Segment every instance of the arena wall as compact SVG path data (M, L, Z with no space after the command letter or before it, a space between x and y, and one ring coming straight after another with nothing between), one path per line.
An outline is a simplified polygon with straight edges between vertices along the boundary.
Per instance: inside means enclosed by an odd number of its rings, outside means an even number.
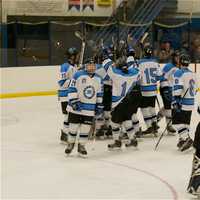
M4 68L0 68L1 80L1 87L0 98L6 98L21 97L30 96L51 95L55 95L56 93L57 87L57 83L59 71L59 66L40 66L38 67L18 67ZM197 74L197 78L199 86L200 86L200 64L191 64L190 68Z

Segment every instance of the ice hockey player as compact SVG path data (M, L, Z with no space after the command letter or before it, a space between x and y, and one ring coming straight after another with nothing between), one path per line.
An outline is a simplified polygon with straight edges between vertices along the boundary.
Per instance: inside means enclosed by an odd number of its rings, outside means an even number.
M95 74L96 66L93 60L91 59L86 63L84 71L83 69L75 73L71 82L68 94L69 103L67 109L69 112L69 136L67 148L65 150L65 154L70 154L73 150L78 132L80 130L78 142L78 152L82 155L88 155L86 150L85 145L88 139L89 132L95 115L99 115L103 111L102 100L102 81L99 76Z
M173 84L174 74L179 68L179 65L180 53L177 49L172 55L172 62L166 64L162 69L162 76L160 82L160 93L163 101L164 107L164 109L161 109L166 119L167 129L169 135L175 135L176 131L173 127L171 123L171 118L172 114L171 108L172 98L172 88ZM160 114L157 115L161 115L161 112Z
M130 45L128 45L127 48L126 52L127 60L127 65L129 68L132 67L138 68L138 60L136 60L136 53L132 46ZM138 113L134 113L132 116L132 121L135 133L135 135L141 135L141 129L139 125L139 120L137 114ZM125 133L123 137L126 138L126 134Z
M112 134L112 130L110 124L110 116L112 100L112 82L106 71L107 67L113 63L113 52L111 48L109 47L105 47L102 49L101 56L101 61L103 62L102 64L97 66L96 74L98 74L103 80L103 110L104 108L103 116L99 116L101 117L97 119L96 124L96 137L109 136L113 135Z
M73 74L77 71L76 66L77 63L76 62L78 54L77 48L71 47L66 52L67 61L63 64L60 66L59 77L58 86L59 84L58 94L58 98L61 103L61 106L62 112L64 116L63 128L61 130L61 135L60 140L63 142L67 142L68 140L68 114L66 109L68 104L68 100L67 98L68 94L68 90L71 78L72 78Z
M188 68L190 63L190 59L189 55L184 54L180 56L180 65L181 65L180 69L175 72L174 77L173 91L172 92L173 96L173 100L172 107L173 105L172 117L172 123L178 132L179 138L179 140L177 146L179 150L184 151L192 146L193 142L189 135L190 129L190 123L191 119L192 111L194 107L196 91L196 87L195 74Z
M141 85L142 99L140 107L147 127L147 129L141 133L144 135L149 134L153 134L156 136L157 131L159 127L158 128L157 121L157 117L155 109L155 104L157 93L157 83L160 79L161 75L161 72L160 67L157 61L152 57L153 55L153 50L151 46L148 45L144 47L144 58L138 61L139 68L141 75L141 79L140 83Z
M193 161L191 177L189 183L187 190L190 193L199 197L200 199L200 121L196 129L194 141L193 146L195 149L195 151ZM198 107L198 112L200 115L200 107Z
M121 140L119 138L120 132L120 128L122 123L126 130L126 132L129 138L128 142L124 145L127 147L137 147L138 143L135 137L134 129L132 123L131 117L137 110L141 97L140 86L138 85L140 76L139 70L135 68L128 68L127 63L127 57L119 57L115 64L111 65L107 65L107 72L112 81L112 104L111 121L113 137L114 143L108 144L108 148L111 149L121 148L122 144Z

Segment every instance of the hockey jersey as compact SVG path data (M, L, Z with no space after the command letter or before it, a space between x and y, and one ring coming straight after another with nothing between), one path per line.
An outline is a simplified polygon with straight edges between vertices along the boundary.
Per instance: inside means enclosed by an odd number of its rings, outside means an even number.
M140 83L141 87L142 96L156 96L157 94L157 81L159 81L162 73L161 72L160 67L158 63L155 59L142 59L138 61L139 68L141 75Z
M167 63L162 69L162 74L160 82L160 86L161 88L166 87L172 87L173 85L174 74L178 69L175 65L171 63Z
M116 107L124 98L131 90L136 84L138 84L140 78L140 74L138 69L132 67L128 69L128 73L123 73L122 71L111 64L107 69L107 72L112 81L112 108Z
M107 71L109 67L110 66L114 63L113 62L110 58L108 58L104 60L102 64L102 66L104 69L106 74L105 75L104 80L104 84L108 85L112 85L112 81L108 74L107 75Z
M102 98L103 94L102 87L102 79L98 75L94 74L94 76L90 77L87 72L88 71L83 70L79 70L81 71L76 72L73 77L71 82L68 94L69 103L67 109L70 112L77 114L89 116L94 116L95 114L95 110L97 105L102 104ZM70 101L73 101L76 100L80 102L80 106L81 110L77 111L73 110L72 105L71 107Z
M176 71L174 75L173 96L181 96L182 111L183 110L188 111L194 109L196 91L197 87L195 74L192 71L185 67L186 68L182 68Z
M68 90L70 82L71 78L72 80L73 75L76 71L76 68L70 64L69 63L65 63L60 66L59 80L58 83L59 88L58 91L58 96L60 101L68 101L67 98L68 94Z

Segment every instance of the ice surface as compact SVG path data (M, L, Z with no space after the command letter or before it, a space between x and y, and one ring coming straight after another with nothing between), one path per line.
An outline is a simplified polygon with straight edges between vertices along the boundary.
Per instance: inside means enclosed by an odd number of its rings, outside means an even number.
M1 100L1 171L2 199L6 199L10 198L17 199L75 199L95 199L99 198L108 199L166 199L193 199L195 198L186 193L186 189L191 171L192 159L192 151L182 153L176 150L177 137L169 136L165 136L162 140L156 152L154 148L158 138L147 138L139 140L139 146L138 150L125 150L114 152L108 152L107 147L108 140L104 141L96 141L95 146L95 150L92 150L91 140L87 146L89 154L87 159L77 157L75 151L74 156L66 157L64 153L65 146L59 143L60 132L60 128L62 124L62 117L59 104L55 96L47 96L45 97L37 97L10 99ZM192 137L200 117L195 110L192 116L192 123L191 132ZM162 119L160 133L165 127L165 123ZM144 125L141 119L142 126Z

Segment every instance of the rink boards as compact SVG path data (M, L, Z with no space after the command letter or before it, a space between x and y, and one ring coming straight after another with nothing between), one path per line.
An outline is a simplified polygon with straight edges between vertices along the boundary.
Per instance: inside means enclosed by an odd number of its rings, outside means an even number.
M58 74L59 76L59 67L57 64L57 66L53 66L23 67L18 67L0 68L1 78L1 87L0 98L9 98L18 97L33 96L56 95L57 87L57 80L59 79ZM190 67L192 71L196 72L197 76L196 75L198 82L198 88L200 88L200 63L198 64L191 64ZM162 68L163 64L161 64Z

